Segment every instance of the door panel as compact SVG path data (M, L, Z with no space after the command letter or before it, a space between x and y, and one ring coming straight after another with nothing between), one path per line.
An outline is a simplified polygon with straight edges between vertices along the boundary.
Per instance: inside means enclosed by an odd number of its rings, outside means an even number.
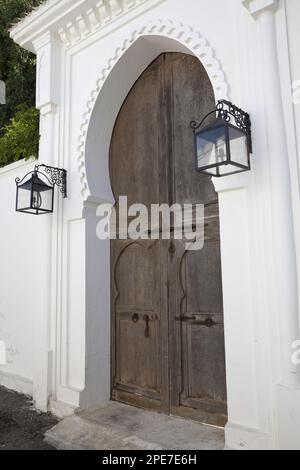
M172 124L172 152L174 184L174 201L181 204L188 203L203 203L217 199L214 187L209 176L195 171L194 148L194 141L192 137L190 125L191 120L199 121L199 119L210 111L215 107L214 95L212 87L206 72L197 59L188 55L180 54L171 54L167 56L169 72L169 83L171 102Z
M113 361L112 398L131 404L168 412L168 385L167 352L168 345L166 339L168 327L166 284L167 263L163 244L158 240L139 240L135 242L124 240L111 241L112 305L112 353ZM134 203L143 204L150 209L151 203L158 203L164 197L165 185L160 175L166 174L164 168L166 159L161 159L165 152L164 125L160 110L164 107L163 56L160 56L144 73L135 84L123 105L115 125L110 152L110 169L113 192L116 200L121 196L128 196L128 207ZM117 225L117 234L122 229Z
M140 388L146 393L151 392L149 396L153 396L153 393L159 394L161 390L160 359L160 307L159 303L160 293L159 279L160 271L159 265L160 247L158 241L150 244L129 243L122 249L115 267L115 278L117 297L115 305L116 321L116 380L119 385L126 386L128 391L131 387L133 392Z
M163 55L152 64L137 81L124 103L116 122L110 149L110 170L112 187L116 200L120 195L128 197L128 206L137 202L148 206L153 203L159 203L160 198L159 194L160 186L159 174L160 156L163 147L160 142L162 129L158 124L159 111L162 105L163 93Z
M123 105L116 123L111 144L110 161L111 180L116 201L120 195L128 195L128 204L143 203L149 208L154 203L205 204L205 247L199 251L187 251L186 240L115 240L111 242L112 301L112 397L123 402L189 417L214 424L224 424L226 420L226 389L224 339L218 200L210 177L196 172L194 168L194 151L192 134L189 124L192 119L197 120L215 107L213 90L205 70L196 58L184 54L168 53L160 56L152 63L135 84Z

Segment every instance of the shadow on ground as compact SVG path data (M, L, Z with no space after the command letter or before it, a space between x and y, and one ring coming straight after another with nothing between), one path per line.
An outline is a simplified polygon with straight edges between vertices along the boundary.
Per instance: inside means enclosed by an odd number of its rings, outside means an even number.
M34 409L32 400L28 397L6 389L0 386L0 450L52 450L53 448L44 441L44 435L47 430L56 424L58 420L50 414L39 413Z

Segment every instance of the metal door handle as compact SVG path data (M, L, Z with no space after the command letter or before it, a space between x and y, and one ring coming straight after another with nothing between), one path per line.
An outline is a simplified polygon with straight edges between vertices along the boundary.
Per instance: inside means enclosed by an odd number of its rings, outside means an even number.
M188 317L180 317L176 318L176 321L186 322L189 321L196 321L197 323L197 324L205 326L209 328L213 327L216 323L209 317L204 320L197 320L199 319L195 316L192 316Z
M150 319L149 315L144 315L144 317L143 318L146 323L145 336L147 338L151 337L150 336L150 332L149 323Z
M185 317L181 316L183 317L176 317L176 321L183 321L181 322L188 321L196 321L196 316Z

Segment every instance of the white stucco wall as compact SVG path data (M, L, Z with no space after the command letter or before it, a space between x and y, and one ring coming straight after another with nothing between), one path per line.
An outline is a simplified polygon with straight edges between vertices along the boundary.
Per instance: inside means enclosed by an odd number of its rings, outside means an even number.
M1 246L0 263L0 384L12 389L34 396L38 393L33 384L39 381L40 358L37 353L44 344L43 340L45 312L51 302L51 253L52 249L50 236L55 215L40 217L32 216L15 212L16 185L14 180L33 170L36 161L22 161L0 168L0 209L1 219L0 242ZM77 250L84 245L84 220L76 220L67 222L65 235L68 241L68 254L66 267L68 274L67 282L73 295L67 296L64 300L65 304L61 308L67 308L70 313L60 328L69 339L62 344L57 344L55 331L56 323L55 318L49 318L49 337L50 347L54 349L61 347L69 361L66 371L66 379L70 387L80 389L84 388L84 278L84 253ZM65 282L55 269L54 275L61 282ZM57 259L62 255L55 251L52 255ZM54 304L61 302L54 293ZM55 377L50 379L51 384L55 383ZM57 201L54 209L57 210Z
M97 241L95 231L97 203L112 199L108 175L107 154L114 120L126 94L143 69L162 51L179 50L198 55L211 77L217 97L227 97L250 112L253 124L254 151L251 172L215 182L220 199L229 419L226 431L227 444L234 448L253 448L300 447L297 412L300 408L300 392L297 371L289 364L290 340L299 338L294 245L300 238L299 181L297 147L300 143L300 110L291 102L291 80L300 80L299 37L300 1L246 0L157 0L125 1L133 8L120 14L115 0L108 1L114 14L101 23L90 9L97 1L50 0L13 31L14 40L37 54L37 105L41 111L41 162L67 168L69 195L67 200L56 199L56 209L52 216L37 218L14 213L15 177L24 175L30 165L17 164L0 171L1 256L0 271L0 340L6 343L8 364L0 366L0 382L33 393L41 410L48 408L48 399L57 413L65 412L64 407L92 406L110 397L110 297L108 244ZM274 14L278 44L273 36L273 10L280 5ZM277 53L281 72L279 85L276 58ZM82 19L88 17L91 22L90 30ZM292 199L289 193L289 182L292 188ZM292 200L294 213L290 212Z
M33 393L34 355L35 329L35 315L37 315L40 295L40 276L44 276L43 267L43 260L44 252L43 239L44 221L15 213L15 195L16 191L15 178L23 176L33 168L34 163L22 161L0 169L0 210L1 218L0 241L1 250L0 259L0 339L5 345L6 364L0 364L0 384L29 394Z

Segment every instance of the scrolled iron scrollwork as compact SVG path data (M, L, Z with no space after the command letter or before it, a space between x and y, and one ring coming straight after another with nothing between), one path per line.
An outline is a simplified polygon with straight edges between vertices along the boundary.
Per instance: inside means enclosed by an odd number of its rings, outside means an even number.
M60 190L60 192L63 196L65 199L67 196L67 171L64 169L59 168L46 165L42 164L35 167L35 171L39 171L41 167L42 168L43 168L45 173L50 176L49 177L49 181L50 181L52 185L56 185Z
M191 121L190 126L194 132L200 128L208 117L213 114L216 114L216 117L221 118L225 122L230 124L234 118L234 124L239 128L243 130L247 133L249 145L250 153L252 153L251 123L250 117L248 113L239 108L229 101L225 100L219 100L214 110L205 115L201 122Z
M227 122L230 122L232 117L234 118L236 126L242 129L247 132L249 132L251 127L251 123L249 114L245 112L241 109L234 105L230 102L226 100L219 100L216 108L219 116Z
M200 127L197 122L193 120L193 121L190 122L190 127L194 130L196 130Z

